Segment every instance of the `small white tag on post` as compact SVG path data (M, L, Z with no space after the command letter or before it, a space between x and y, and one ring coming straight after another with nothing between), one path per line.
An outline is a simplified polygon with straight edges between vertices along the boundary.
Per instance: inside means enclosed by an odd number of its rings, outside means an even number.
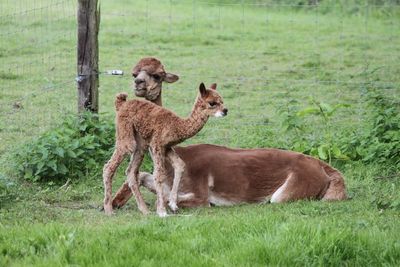
M124 74L123 70L109 70L105 72L107 73L105 74L112 75L124 75Z

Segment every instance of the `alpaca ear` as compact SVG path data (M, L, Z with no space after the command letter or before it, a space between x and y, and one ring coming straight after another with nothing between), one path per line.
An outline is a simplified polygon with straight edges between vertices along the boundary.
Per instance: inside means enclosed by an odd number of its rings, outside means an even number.
M205 83L201 83L199 87L199 91L202 97L206 97L207 95L207 90L204 84Z
M217 84L216 83L212 83L214 84L211 84L210 88L214 90L218 89L217 88Z
M136 66L132 69L132 76L135 77L139 74L139 68L140 67Z
M169 83L173 83L177 81L178 79L179 81L179 76L171 73L166 73L166 75L164 79L164 81L168 82Z

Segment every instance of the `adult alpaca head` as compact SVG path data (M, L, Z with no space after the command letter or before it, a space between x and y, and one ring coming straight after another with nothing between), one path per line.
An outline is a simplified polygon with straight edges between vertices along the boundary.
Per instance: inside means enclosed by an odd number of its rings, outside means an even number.
M148 100L156 104L161 105L161 97L162 83L164 82L171 83L176 82L179 78L179 76L171 73L166 72L162 63L157 58L151 57L147 57L142 59L133 67L132 74L134 78L133 86L135 95L139 97L143 97Z

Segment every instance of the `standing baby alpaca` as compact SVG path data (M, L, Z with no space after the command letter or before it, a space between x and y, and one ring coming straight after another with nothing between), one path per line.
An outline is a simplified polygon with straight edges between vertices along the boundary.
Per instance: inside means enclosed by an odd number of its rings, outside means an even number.
M126 101L127 95L122 93L118 95L115 103L117 111L116 120L116 147L112 157L104 167L103 172L103 180L105 189L104 208L106 214L112 214L112 178L117 168L123 160L126 154L132 154L133 161L127 173L129 186L136 199L139 210L144 214L148 214L148 209L139 190L138 181L138 172L141 164L148 144L152 153L154 164L155 187L157 195L157 214L162 217L167 215L165 208L163 195L162 184L165 179L167 174L165 166L166 156L170 159L175 171L175 175L171 192L169 205L173 210L177 207L176 204L178 188L180 180L184 167L184 163L175 152L172 147L197 134L203 127L210 116L221 117L227 115L227 110L223 104L223 100L216 90L216 84L212 84L207 90L202 82L199 88L199 94L195 102L191 113L188 118L181 118L174 113L164 108L147 101L137 99Z

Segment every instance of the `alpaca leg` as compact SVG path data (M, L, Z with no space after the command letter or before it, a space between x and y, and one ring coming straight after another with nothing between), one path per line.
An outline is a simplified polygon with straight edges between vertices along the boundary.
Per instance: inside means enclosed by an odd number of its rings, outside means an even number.
M151 192L155 194L156 194L155 181L154 177L152 174L145 172L139 172L139 186L142 186L146 188ZM168 184L164 182L163 185L163 196L164 202L167 202L171 190ZM178 197L178 202L179 200L179 195Z
M112 204L113 208L120 208L124 206L132 196L132 192L129 186L129 182L127 181L125 181L121 187L120 187L112 201Z
M125 181L121 187L118 190L115 196L112 201L112 204L113 208L120 208L124 206L131 197L132 195L132 190L130 189L128 181ZM129 175L128 174L132 166L133 160L134 159L133 155L131 155L130 160L128 167L125 172L125 175Z
M123 160L125 155L125 154L122 150L116 149L113 154L111 158L105 165L103 169L103 174L104 192L105 196L104 201L104 210L107 215L111 215L112 213L112 179L114 175L116 170Z
M157 148L153 150L154 172L155 182L155 186L157 197L157 214L161 217L166 217L167 213L165 208L165 204L163 194L163 180L164 182L166 176L165 161L164 157L165 155L164 150L160 148Z
M185 169L185 164L183 160L179 157L173 149L170 149L167 153L168 158L169 158L174 169L174 178L172 188L169 196L169 200L168 204L172 211L175 212L178 210L177 202L179 185L181 180L182 175Z
M142 186L146 188L153 193L156 193L154 177L151 173L143 172L139 172L139 186Z
M131 154L129 163L127 169L125 171L125 175L129 175L128 174L133 165L134 158L134 154Z
M163 174L163 170L155 170L154 174L155 176L155 186L157 198L156 205L157 213L159 216L160 217L164 217L168 216L167 212L166 212L164 195L163 192L163 182L165 175Z
M138 207L139 210L145 215L149 214L150 212L147 206L139 189L138 180L139 168L143 160L145 150L144 150L140 147L138 147L132 156L132 159L130 167L128 167L128 183L130 188L132 192L135 197Z

